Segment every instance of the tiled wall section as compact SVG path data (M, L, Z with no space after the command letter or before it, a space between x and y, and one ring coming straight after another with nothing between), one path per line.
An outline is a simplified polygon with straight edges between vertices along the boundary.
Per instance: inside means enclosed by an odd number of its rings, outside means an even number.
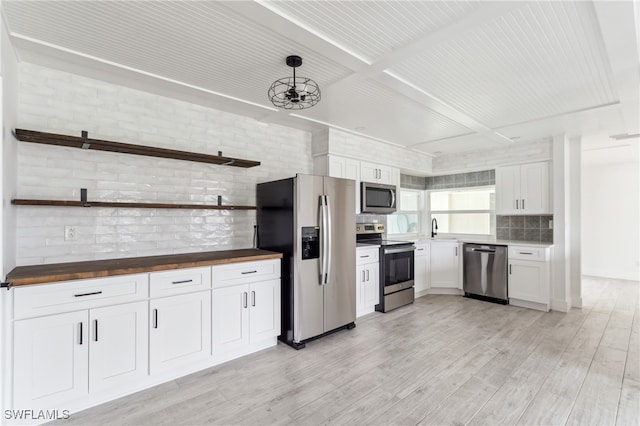
M475 151L442 155L433 159L433 173L438 173L471 170L490 169L500 166L517 164L548 160L552 158L552 142L550 138L546 138L538 141L505 143L505 145L495 149L486 149Z
M413 189L444 189L493 185L495 184L495 170L491 170L454 174L424 177L401 174L401 187Z
M220 150L226 155L261 161L261 166L245 169L173 160L24 143L18 143L18 198L79 199L80 188L88 188L88 200L115 201L215 203L218 195L222 195L223 204L255 205L255 183L312 172L311 135L300 130L264 123L248 118L22 62L20 66L19 86L18 127L29 129L77 135L84 129L96 138L213 154ZM245 211L36 207L21 206L17 208L17 264L21 265L251 247L256 212ZM77 241L64 241L64 225L77 226Z
M496 216L496 229L497 239L537 242L553 242L553 230L549 225L554 216L546 215L532 215L530 216Z

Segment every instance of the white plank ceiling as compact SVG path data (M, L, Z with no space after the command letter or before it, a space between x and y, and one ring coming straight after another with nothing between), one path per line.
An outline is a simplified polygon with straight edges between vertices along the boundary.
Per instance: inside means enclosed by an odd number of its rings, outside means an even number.
M558 1L554 2L392 1L74 1L4 1L1 10L19 59L163 94L273 122L314 131L323 126L333 126L428 154L437 155L518 143L562 133L577 135L639 133L638 112L638 27L633 2ZM297 73L319 82L323 99L315 107L292 114L275 109L266 97L267 89L274 80L291 74L283 59L290 54L302 55L304 63Z

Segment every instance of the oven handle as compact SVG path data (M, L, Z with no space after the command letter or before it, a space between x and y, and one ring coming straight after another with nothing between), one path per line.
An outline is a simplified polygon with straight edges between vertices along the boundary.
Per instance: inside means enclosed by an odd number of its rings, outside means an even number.
M415 246L410 246L412 247L396 248L395 249L389 248L390 249L385 248L383 252L385 254L392 254L397 253L410 252L415 251Z

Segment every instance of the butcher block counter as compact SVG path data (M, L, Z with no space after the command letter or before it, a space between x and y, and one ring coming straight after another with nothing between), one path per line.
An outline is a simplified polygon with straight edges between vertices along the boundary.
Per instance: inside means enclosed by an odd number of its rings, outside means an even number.
M20 286L83 279L168 270L182 268L227 264L232 263L283 258L281 253L257 249L237 249L229 250L165 255L77 262L23 266L16 267L7 275L6 280L12 286Z

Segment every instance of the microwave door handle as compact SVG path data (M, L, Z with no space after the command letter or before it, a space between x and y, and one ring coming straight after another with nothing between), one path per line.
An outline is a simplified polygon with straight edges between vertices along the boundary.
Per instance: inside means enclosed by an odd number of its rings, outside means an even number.
M330 201L329 196L325 195L325 212L327 227L327 232L326 257L327 261L326 266L326 273L324 283L326 285L331 274L332 260L332 225L331 212Z
M395 194L395 190L390 190L391 194L391 205L389 207L393 208L395 206L396 198Z

